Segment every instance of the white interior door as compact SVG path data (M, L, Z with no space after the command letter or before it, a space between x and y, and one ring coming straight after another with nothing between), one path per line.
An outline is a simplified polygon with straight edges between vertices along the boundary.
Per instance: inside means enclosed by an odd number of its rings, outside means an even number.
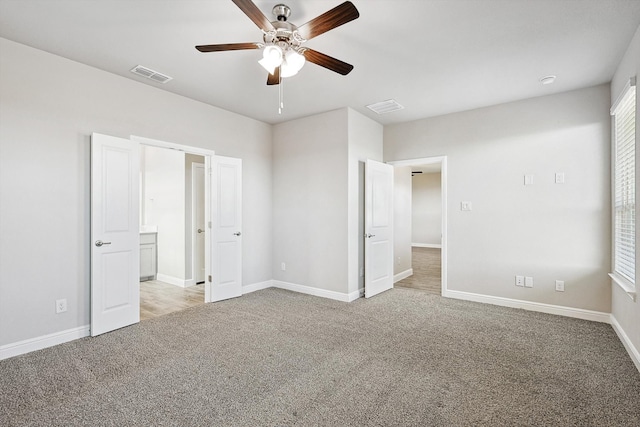
M369 298L393 287L393 166L367 159L365 170L365 297Z
M91 335L94 336L139 322L139 263L140 255L139 232L139 143L132 141L94 133L91 139Z
M212 269L213 282L211 288L211 302L242 296L242 159L219 156L213 156L213 176L214 188L212 200L213 218L212 248L214 261Z
M194 265L194 277L196 283L202 283L205 279L205 235L206 231L205 224L205 213L204 209L205 203L205 168L204 164L193 163L192 168L192 173L193 201L192 210L194 219L193 224L194 230L193 235L194 249L193 247Z

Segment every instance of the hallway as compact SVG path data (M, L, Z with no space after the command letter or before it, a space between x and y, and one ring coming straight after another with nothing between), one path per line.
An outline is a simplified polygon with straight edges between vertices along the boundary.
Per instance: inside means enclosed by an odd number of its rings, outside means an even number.
M441 295L441 249L437 248L432 248L412 247L412 263L413 275L395 283L395 287L403 287L417 289L425 291L430 294Z

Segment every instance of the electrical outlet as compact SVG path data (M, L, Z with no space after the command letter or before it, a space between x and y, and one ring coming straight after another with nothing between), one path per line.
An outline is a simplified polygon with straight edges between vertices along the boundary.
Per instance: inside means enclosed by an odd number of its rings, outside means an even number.
M286 271L286 266L285 262L282 262L281 265L281 269L282 271Z
M472 211L472 202L470 201L461 201L461 211Z
M558 280L555 281L556 291L560 292L564 292L564 281Z
M57 314L62 313L67 311L67 300L65 299L58 299L60 300L56 300L56 312Z
M528 174L524 176L524 185L533 185L534 183L534 175L530 174Z
M533 286L533 277L525 277L525 287L532 288Z
M555 183L558 184L564 184L565 182L565 176L563 172L559 172L555 173Z
M525 281L524 276L515 276L515 285L518 286L523 287Z

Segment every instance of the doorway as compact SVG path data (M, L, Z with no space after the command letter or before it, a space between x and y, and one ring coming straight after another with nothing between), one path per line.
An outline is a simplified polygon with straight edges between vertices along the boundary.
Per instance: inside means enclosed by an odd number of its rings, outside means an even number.
M205 173L205 269L204 302L214 302L242 295L242 159L214 155L214 151L133 136L128 139L93 133L91 139L91 334L96 336L140 321L141 239L140 220L142 210L140 206L141 177L140 164L140 145L152 146L176 151L198 155L204 157ZM184 249L168 261L174 272L185 266ZM153 271L148 276L160 278L160 272ZM150 263L156 259L148 255L152 250L145 253ZM145 244L153 241L144 239ZM168 250L176 249L167 245ZM168 186L177 185L170 182ZM180 232L185 233L184 227Z
M140 319L144 320L203 304L205 300L204 279L205 275L204 256L204 199L205 191L204 156L164 147L140 144L140 247L141 252L140 275Z
M395 286L419 289L432 294L444 295L446 290L447 218L446 202L447 198L446 173L446 157L433 157L391 162L395 169L395 201L396 229L394 241L395 257L394 262Z

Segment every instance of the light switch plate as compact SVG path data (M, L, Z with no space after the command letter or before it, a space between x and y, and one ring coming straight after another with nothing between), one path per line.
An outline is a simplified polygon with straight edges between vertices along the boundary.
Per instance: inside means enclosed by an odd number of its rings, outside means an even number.
M461 211L471 211L472 209L472 202L468 201L462 201L461 204Z
M525 287L532 288L533 286L533 277L525 277Z
M528 174L524 176L524 185L533 185L534 181L534 175L530 174Z

